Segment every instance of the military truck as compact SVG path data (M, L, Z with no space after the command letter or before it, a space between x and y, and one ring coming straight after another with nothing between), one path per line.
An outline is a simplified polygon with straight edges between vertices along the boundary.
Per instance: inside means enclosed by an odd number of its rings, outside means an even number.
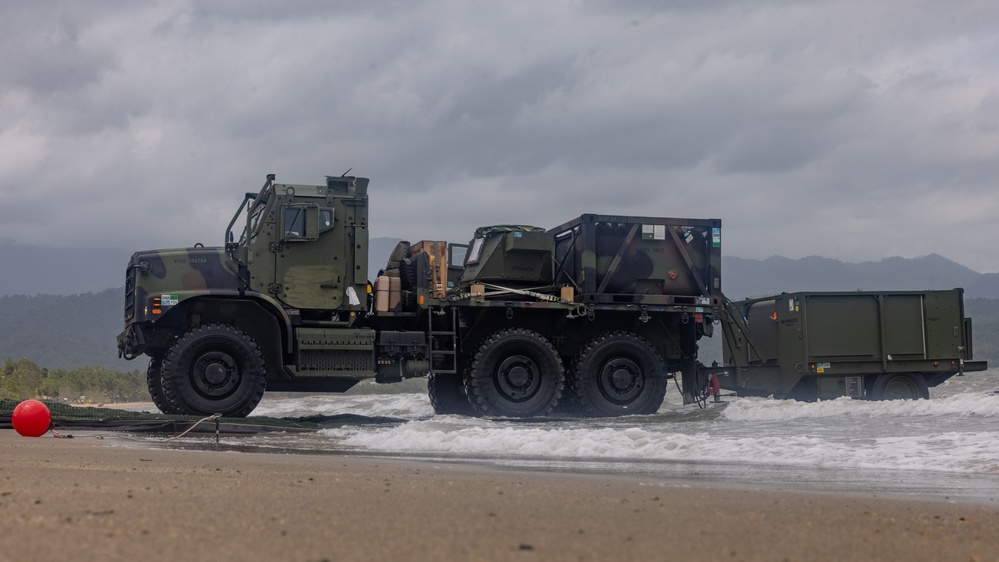
M152 400L164 413L246 415L254 409L265 391L343 392L365 378L387 383L428 375L428 392L436 412L489 416L528 417L552 415L556 408L592 417L653 413L661 406L669 376L681 377L685 403L701 399L708 383L696 363L698 338L710 335L722 301L720 267L720 220L637 217L586 214L551 229L516 224L478 228L467 245L433 240L399 244L374 282L368 282L368 178L328 176L322 185L279 184L270 174L259 191L247 193L225 231L225 245L135 252L126 268L124 330L118 337L119 353L128 359L148 355L147 383Z
M972 322L964 316L963 289L941 291L901 291L809 292L789 293L728 303L723 322L725 366L702 369L706 375L719 375L720 387L740 394L804 400L831 399L844 396L877 400L928 398L928 388L936 386L956 375L987 369L986 361L973 361Z

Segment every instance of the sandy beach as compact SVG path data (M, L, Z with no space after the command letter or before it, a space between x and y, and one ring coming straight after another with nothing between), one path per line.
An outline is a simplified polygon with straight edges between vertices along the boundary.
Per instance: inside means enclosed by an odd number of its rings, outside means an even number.
M74 438L22 438L11 430L0 431L0 560L39 560L65 558L93 560L567 560L999 560L999 509L993 506L708 486L642 476L559 474L458 464L333 456L155 449L124 442L117 436L77 432Z

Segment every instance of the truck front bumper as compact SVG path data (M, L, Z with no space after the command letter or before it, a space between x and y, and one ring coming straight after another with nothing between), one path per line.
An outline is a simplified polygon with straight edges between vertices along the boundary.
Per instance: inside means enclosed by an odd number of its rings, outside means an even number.
M133 359L142 354L145 348L145 339L139 326L135 324L130 325L121 333L117 337L119 356L129 360Z

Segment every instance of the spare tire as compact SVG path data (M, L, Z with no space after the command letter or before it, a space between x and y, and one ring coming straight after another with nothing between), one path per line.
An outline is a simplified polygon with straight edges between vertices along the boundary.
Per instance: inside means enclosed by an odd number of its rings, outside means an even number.
M399 276L401 280L402 290L414 290L417 286L417 258L405 258L399 262Z

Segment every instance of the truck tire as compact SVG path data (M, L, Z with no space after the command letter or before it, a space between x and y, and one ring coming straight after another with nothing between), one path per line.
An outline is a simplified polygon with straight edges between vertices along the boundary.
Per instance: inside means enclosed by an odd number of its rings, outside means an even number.
M217 413L233 417L244 417L252 411L262 398L266 385L266 368L260 348L250 337L236 327L223 324L208 324L191 329L180 337L167 351L162 362L162 384L165 397L170 406L183 413L195 415L211 415Z
M517 417L531 417L548 416L552 414L562 393L564 382L564 374L562 364L558 354L550 342L538 333L523 329L503 329L489 336L479 347L465 377L465 387L469 402L477 414L484 416Z
M428 394L435 413L439 415L453 414L457 415L472 416L476 413L469 402L464 390L461 376L453 373L430 373L428 380Z
M590 341L578 356L573 370L575 378L572 384L575 394L575 400L584 414L594 417L601 417L656 413L661 406L665 395L667 379L665 364L657 351L649 342L637 335L626 332L611 332L599 336Z
M564 385L562 395L554 413L558 415L573 417L579 417L585 415L577 401L575 386L576 377L574 373L570 368L566 368L564 372ZM569 360L562 363L573 365L573 361Z
M867 394L868 399L875 400L887 400L908 399L913 400L929 398L928 386L922 376L905 373L882 373L876 377L873 385L869 390Z
M161 371L162 365L162 358L155 357L150 359L146 375L147 387L151 398L155 406L164 414L177 414L182 413L178 411L167 401L163 392Z

